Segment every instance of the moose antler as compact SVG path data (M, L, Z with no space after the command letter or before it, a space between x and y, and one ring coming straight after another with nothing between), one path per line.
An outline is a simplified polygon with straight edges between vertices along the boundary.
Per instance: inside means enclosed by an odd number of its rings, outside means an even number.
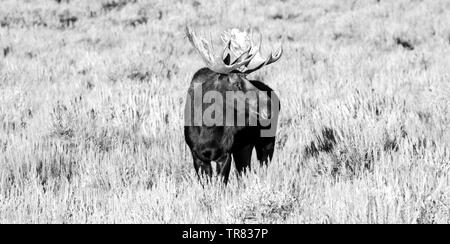
M258 51L257 55L253 58L251 62L247 65L245 70L242 72L248 74L253 72L263 67L264 66L268 65L277 61L281 58L283 51L282 47L280 46L275 53L271 52L269 56L266 59L262 58L260 52Z
M239 56L237 60L233 64L229 65L225 64L223 58L224 54L229 50L229 46L231 45L231 40L224 48L220 55L215 55L211 47L210 43L206 42L203 38L199 38L194 31L190 29L186 25L186 34L190 42L200 55L208 67L215 72L223 74L228 74L238 69L242 66L246 65L254 58L255 54L250 55L250 48Z
M190 42L200 55L208 67L216 73L227 74L232 72L249 74L263 67L279 60L283 52L281 46L274 55L271 53L267 58L263 58L260 52L262 42L262 38L260 34L260 44L256 47L253 45L247 33L234 29L226 32L222 35L222 39L225 44L222 52L218 55L215 54L211 47L211 43L207 42L204 38L198 37L195 32L186 25L186 34ZM233 62L232 58L238 56Z

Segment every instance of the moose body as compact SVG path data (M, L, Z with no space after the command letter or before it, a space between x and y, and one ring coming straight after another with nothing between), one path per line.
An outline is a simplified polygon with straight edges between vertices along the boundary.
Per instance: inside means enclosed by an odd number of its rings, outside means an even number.
M264 126L260 124L243 126L237 124L237 119L240 113L244 116L247 125L251 116L249 106L245 106L245 111L236 111L234 119L231 123L226 124L227 118L223 120L224 124L220 126L189 125L185 125L184 129L186 142L191 151L194 163L194 167L198 175L204 174L210 177L213 173L211 163L213 161L217 163L216 171L218 175L222 176L224 181L227 182L230 170L231 163L233 157L235 166L239 174L245 171L250 165L253 149L255 149L257 157L261 164L266 164L273 157L275 142L275 135L271 136L264 136L261 130L267 130L268 126ZM209 91L216 91L224 96L227 92L240 91L246 93L250 91L263 92L268 97L257 97L257 99L267 99L276 103L265 101L264 104L267 104L268 113L272 121L277 121L277 114L271 113L271 106L278 106L278 111L280 106L278 98L271 88L259 81L253 80L247 80L244 75L234 74L225 75L216 73L207 68L203 68L196 72L192 80L188 93L188 101L186 102L185 117L193 116L194 110L193 100L194 94L194 86L201 87L202 96ZM229 104L224 103L222 109L224 112ZM246 104L259 101L252 101L249 99ZM203 106L202 113L208 106ZM270 126L277 126L272 124Z
M247 33L234 29L223 33L222 38L225 45L222 52L218 55L214 54L211 45L205 39L198 37L194 31L186 27L186 35L205 63L207 67L199 70L195 73L189 87L185 110L185 140L191 151L194 163L194 168L199 176L203 174L209 177L213 175L211 161L217 162L217 174L221 176L224 182L228 181L232 158L239 174L245 171L250 165L253 149L256 150L257 157L262 165L272 159L275 143L275 135L280 105L278 97L271 88L259 81L247 79L247 75L265 66L277 61L282 55L281 46L277 51L264 58L260 52L262 37L259 46L255 46Z

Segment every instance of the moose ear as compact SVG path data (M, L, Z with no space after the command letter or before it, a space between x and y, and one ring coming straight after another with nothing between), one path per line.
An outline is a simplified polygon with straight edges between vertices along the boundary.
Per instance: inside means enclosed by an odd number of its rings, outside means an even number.
M231 59L230 54L227 54L225 58L224 57L224 62L226 65L230 65Z

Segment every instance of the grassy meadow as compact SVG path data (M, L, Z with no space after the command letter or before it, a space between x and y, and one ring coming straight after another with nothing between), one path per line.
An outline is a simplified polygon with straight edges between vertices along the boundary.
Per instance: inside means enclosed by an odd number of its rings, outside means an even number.
M0 0L0 223L450 223L450 0L342 0L282 0L278 1L260 0L226 1L220 0L106 0L102 1L74 0ZM183 111L186 92L193 73L204 65L185 37L184 27L187 23L220 44L219 33L230 27L252 28L263 33L265 52L282 42L285 52L280 61L249 76L261 80L278 92L282 103L275 155L268 167L257 167L239 180L232 168L230 183L227 187L215 181L202 187L195 175L191 156L183 137Z

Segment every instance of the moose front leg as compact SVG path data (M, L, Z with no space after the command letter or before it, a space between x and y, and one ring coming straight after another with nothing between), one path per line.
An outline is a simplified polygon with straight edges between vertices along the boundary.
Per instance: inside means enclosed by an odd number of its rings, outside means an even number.
M224 183L227 184L229 176L231 164L232 159L231 154L228 153L224 158L217 161L217 175L221 177Z
M200 180L203 175L209 178L207 179L209 180L212 176L212 168L210 160L209 162L203 161L198 158L195 158L194 156L194 167L199 178Z

